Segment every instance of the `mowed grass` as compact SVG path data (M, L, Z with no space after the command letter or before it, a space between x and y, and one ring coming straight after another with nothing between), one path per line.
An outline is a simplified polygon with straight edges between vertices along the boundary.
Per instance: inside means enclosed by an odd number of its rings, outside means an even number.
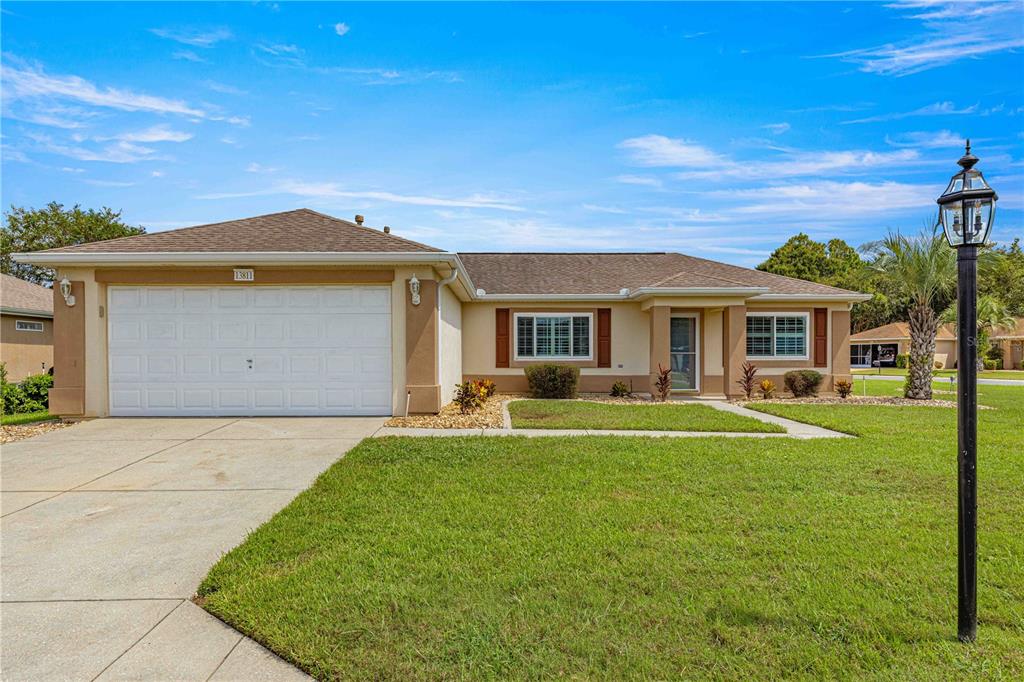
M1024 371L1018 370L986 370L978 373L978 378L991 379L1006 379L1024 381ZM906 376L908 370L899 368L882 368L880 372L878 368L871 369L855 369L851 370L854 375ZM933 370L933 376L943 378L956 377L958 372L954 369L945 369L943 370Z
M785 432L783 428L773 424L767 424L752 418L721 411L705 405L695 404L618 404L563 400L517 400L508 405L513 428L649 430L741 432Z
M639 437L387 439L365 441L320 477L314 486L215 565L199 590L206 608L320 679L635 678L672 679L1024 679L1024 388L984 386L980 402L997 408L979 413L979 638L970 647L956 642L956 412L950 408L788 405L759 406L774 413L860 434L859 439L817 440L733 438L653 439ZM899 386L869 381L871 392L890 392Z
M5 414L0 417L0 425L6 426L11 425L18 425L44 421L57 418L44 411L10 414Z

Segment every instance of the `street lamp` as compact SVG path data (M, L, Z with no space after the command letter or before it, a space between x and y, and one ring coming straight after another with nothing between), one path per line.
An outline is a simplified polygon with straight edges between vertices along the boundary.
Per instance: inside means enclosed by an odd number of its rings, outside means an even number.
M940 222L950 246L957 249L958 283L957 305L958 335L958 637L962 642L974 642L977 631L977 489L976 466L977 434L977 261L978 247L986 242L994 220L996 193L974 167L979 160L971 153L968 139L964 156L958 162L962 170L953 175L945 192L938 198Z

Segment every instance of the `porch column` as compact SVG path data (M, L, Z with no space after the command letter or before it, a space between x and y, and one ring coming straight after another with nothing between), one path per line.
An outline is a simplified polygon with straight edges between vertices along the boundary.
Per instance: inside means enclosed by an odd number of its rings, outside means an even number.
M671 366L670 345L670 330L671 308L667 306L653 306L649 309L650 319L650 388L651 394L656 394L656 385L659 364L667 368Z
M746 358L746 305L735 305L723 308L723 335L724 343L723 356L724 392L727 397L732 398L743 397L743 393L738 383L741 377L741 367Z
M407 279L404 284L406 327L406 390L409 395L409 413L437 413L441 406L440 386L437 376L437 355L436 338L437 320L436 311L437 281L422 279L420 283L420 302L416 306L412 302Z
M832 379L832 390L835 390L835 380L852 380L850 365L850 357L851 315L849 310L834 310L831 315Z
M54 307L53 330L54 357L53 364L54 387L49 390L49 410L51 414L69 417L80 417L85 414L85 354L86 350L85 315L88 302L85 293L85 283L81 281L71 281L71 294L75 300L75 307L68 307L57 285L53 289Z

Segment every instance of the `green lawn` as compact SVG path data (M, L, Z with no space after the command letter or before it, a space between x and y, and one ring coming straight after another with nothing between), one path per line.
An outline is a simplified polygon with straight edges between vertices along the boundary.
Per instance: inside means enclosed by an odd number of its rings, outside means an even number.
M48 420L57 418L44 411L35 412L12 414L0 416L0 425L6 426L11 425L27 424L35 422Z
M393 438L363 441L285 509L217 563L200 587L205 608L321 679L577 678L730 679L1024 679L1024 388L983 386L980 402L998 408L979 412L979 639L974 646L956 642L956 411L950 408L801 405L762 405L760 409L861 435L856 441L732 438L657 439L618 437L552 438ZM867 381L871 393L896 391L899 385Z
M508 404L513 428L648 430L743 432L785 432L783 428L747 417L717 410L706 405L684 404L633 405L561 400L518 400Z
M979 378L1000 379L1010 379L1024 381L1024 371L1016 370L987 370L978 374ZM906 376L907 370L899 368L881 368L881 372L877 367L873 369L855 369L851 370L853 375L876 375L880 374L890 376ZM946 378L951 377L955 377L957 373L955 369L950 370L934 370L934 376Z

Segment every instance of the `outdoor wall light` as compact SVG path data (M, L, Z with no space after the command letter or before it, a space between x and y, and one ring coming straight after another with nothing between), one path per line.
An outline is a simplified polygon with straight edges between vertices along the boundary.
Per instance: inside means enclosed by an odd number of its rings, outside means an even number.
M68 307L73 307L75 304L75 297L71 293L71 283L66 276L61 279L59 285L59 289Z
M414 306L418 306L421 301L420 295L421 287L420 282L414 274L409 281L409 286L411 297L411 301Z
M962 169L952 177L946 190L937 200L940 209L939 219L949 243L957 251L957 366L958 466L958 638L963 642L973 642L977 634L977 340L977 263L979 246L984 245L993 225L997 194L974 167L979 159L970 153L970 143L967 139L965 154L958 162Z

